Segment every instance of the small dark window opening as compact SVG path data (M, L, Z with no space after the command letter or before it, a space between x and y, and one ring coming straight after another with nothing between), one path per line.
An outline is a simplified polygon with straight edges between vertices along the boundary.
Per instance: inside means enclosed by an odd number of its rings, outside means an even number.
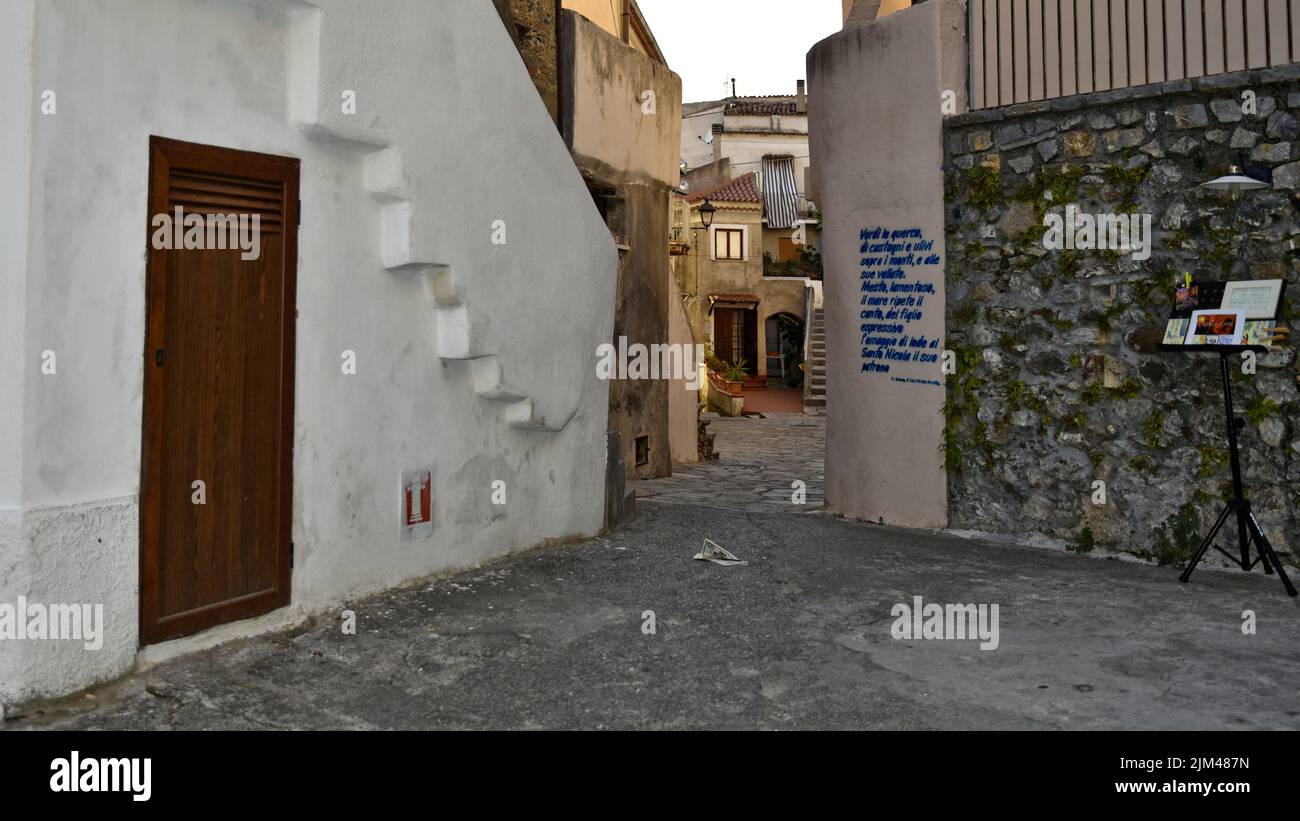
M592 179L586 179L587 186L595 204L602 218L605 222L615 243L624 246L628 245L628 234L626 222L626 204L624 199L617 188L604 184Z
M642 435L635 438L635 465L640 466L647 465L649 461L649 440L648 435Z

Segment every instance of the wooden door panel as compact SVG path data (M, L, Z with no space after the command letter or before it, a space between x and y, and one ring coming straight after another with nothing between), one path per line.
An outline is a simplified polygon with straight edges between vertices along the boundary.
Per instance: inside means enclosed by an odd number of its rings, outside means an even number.
M260 256L244 261L240 249L151 249L149 267L142 505L141 637L147 643L193 632L216 624L256 615L288 603L291 524L291 456L298 160L152 139L150 215L184 209L184 213L258 215ZM204 504L194 504L194 482L204 482Z
M752 374L758 373L759 369L758 349L757 340L758 315L756 310L752 309L743 312L744 320L743 337L744 357L747 361L746 371Z
M715 356L729 364L734 364L736 360L732 346L732 330L734 315L731 309L723 308L714 308L714 340Z

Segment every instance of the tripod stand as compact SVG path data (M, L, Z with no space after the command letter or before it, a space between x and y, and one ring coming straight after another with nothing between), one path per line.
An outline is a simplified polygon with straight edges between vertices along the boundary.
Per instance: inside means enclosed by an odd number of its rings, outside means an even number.
M1179 578L1185 583L1211 545L1245 571L1251 571L1256 564L1262 563L1266 574L1271 575L1275 568L1288 594L1294 597L1297 592L1251 509L1249 501L1245 498L1240 463L1237 435L1246 422L1235 417L1230 379L1229 353L1241 349L1235 348L1219 352L1225 401L1230 459L1233 482L1233 496ZM1235 556L1213 543L1219 532L1235 513L1240 557ZM1250 545L1253 540L1258 550L1259 557L1252 561L1250 555Z

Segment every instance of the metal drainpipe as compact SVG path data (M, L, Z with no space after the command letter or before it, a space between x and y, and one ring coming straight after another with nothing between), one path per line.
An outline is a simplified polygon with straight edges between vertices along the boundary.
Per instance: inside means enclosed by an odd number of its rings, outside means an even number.
M814 289L812 285L808 284L805 291L805 328L803 357L805 366L804 373L803 398L807 409L807 400L811 397L812 369L812 354L811 350L814 315Z
M563 61L563 0L555 0L554 7L555 31L555 54L556 88L557 99L556 104L556 123L567 148L568 144L565 121L566 114L565 103L565 67Z

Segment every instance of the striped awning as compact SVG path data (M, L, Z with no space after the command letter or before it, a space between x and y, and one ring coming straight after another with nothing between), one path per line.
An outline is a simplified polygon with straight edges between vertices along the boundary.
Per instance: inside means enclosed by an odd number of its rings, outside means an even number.
M794 225L798 215L797 202L798 195L792 157L773 157L762 159L763 198L766 224L769 228L782 229L789 228Z

